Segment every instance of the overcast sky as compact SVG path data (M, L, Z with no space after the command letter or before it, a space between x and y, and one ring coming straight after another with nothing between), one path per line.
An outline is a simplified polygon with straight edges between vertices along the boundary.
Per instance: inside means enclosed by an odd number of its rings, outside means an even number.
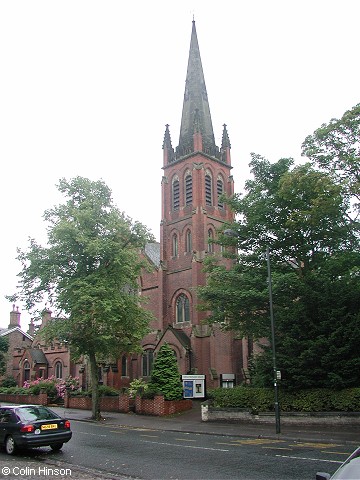
M283 157L292 157L301 162L301 145L307 135L360 102L359 28L360 0L225 0L221 2L208 0L150 1L79 0L43 1L0 0L0 137L2 229L0 291L0 327L7 327L12 306L3 296L14 293L21 265L15 260L17 247L26 248L28 236L45 243L46 233L42 212L63 201L56 188L59 178L70 179L78 175L94 180L103 179L112 191L115 204L130 217L147 225L159 239L162 146L165 124L169 123L173 146L178 144L182 106L193 15L195 19L216 141L221 144L222 125L226 123L230 137L235 191L241 191L249 173L250 152L255 152L274 162ZM27 330L30 318L19 304L22 315L22 328Z

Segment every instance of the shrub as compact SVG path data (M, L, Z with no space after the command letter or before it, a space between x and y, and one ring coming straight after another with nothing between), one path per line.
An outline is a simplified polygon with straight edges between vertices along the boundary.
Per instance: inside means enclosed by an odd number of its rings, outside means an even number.
M56 401L59 396L57 391L56 386L54 381L40 381L40 382L34 385L29 385L29 390L31 394L37 395L43 391L47 393L48 398L52 401Z
M162 392L158 390L155 386L150 383L145 390L140 390L139 395L140 393L141 398L146 399L154 399L156 395L162 395Z
M272 410L274 402L274 395L272 389L258 388L251 388L239 386L232 389L221 389L221 388L212 390L208 397L212 399L214 407L231 408L237 408L246 409L254 413L261 411L265 411Z
M17 383L14 377L10 376L8 376L4 378L1 383L1 387L17 387Z
M65 386L68 391L73 392L77 391L80 389L79 378L77 377L73 377L70 375L66 377L65 382Z
M160 392L164 395L164 400L178 400L183 398L183 388L180 375L178 368L176 357L174 356L174 352L169 345L165 343L161 347L155 359L152 372L150 385L153 390Z
M69 396L74 397L78 396L82 397L91 397L93 392L85 390L79 390L81 389L74 391L67 392L71 395Z
M46 392L50 400L54 402L64 398L66 390L73 392L79 389L79 379L76 377L69 376L65 379L60 379L53 376L46 379L41 378L31 381L24 381L24 389L29 389L32 394L37 395L43 390Z
M104 385L100 385L99 388L99 396L118 396L120 393L120 391L112 387Z
M317 412L326 411L360 411L360 388L352 388L340 390L323 389L319 388L306 390L290 391L279 390L279 403L281 411ZM270 388L256 388L239 386L232 389L226 389L218 388L208 392L208 398L211 400L214 407L225 408L237 408L246 409L253 413L268 411L274 411L274 390Z
M141 378L137 379L135 379L131 382L129 387L128 392L130 398L134 398L138 395L141 394L143 395L146 391L148 389L148 385L146 381Z
M24 388L20 387L0 387L0 393L7 394L24 394L28 393L28 390Z
M360 388L351 388L338 391L336 393L332 398L332 406L334 410L339 411L360 411Z

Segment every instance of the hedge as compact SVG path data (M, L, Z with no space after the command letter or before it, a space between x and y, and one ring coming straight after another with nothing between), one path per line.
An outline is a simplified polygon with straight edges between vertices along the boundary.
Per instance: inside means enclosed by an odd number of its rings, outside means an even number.
M300 390L295 392L283 391L279 389L278 393L280 409L282 411L316 412L327 411L344 411L351 412L360 411L360 388L351 388L337 391L329 389L322 389ZM208 391L208 399L211 399L213 407L226 408L236 408L245 409L253 413L269 411L274 411L274 389L244 387L240 386L232 389L225 389L219 388Z

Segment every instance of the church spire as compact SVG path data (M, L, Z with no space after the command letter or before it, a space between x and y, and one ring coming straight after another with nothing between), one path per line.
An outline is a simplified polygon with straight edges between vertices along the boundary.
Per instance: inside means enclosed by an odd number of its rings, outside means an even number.
M194 151L194 144L193 137L194 133L201 133L202 137L203 152L216 157L219 155L219 150L216 146L214 136L205 82L196 30L194 19L192 22L192 30L189 55L186 79L180 132L179 145L176 150L176 157L178 158Z

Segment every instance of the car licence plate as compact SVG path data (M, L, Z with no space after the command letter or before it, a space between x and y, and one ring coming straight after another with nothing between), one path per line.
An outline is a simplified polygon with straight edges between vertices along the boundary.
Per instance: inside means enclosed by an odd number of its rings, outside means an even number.
M41 426L41 430L45 430L56 429L58 428L58 425L56 424L46 424Z

